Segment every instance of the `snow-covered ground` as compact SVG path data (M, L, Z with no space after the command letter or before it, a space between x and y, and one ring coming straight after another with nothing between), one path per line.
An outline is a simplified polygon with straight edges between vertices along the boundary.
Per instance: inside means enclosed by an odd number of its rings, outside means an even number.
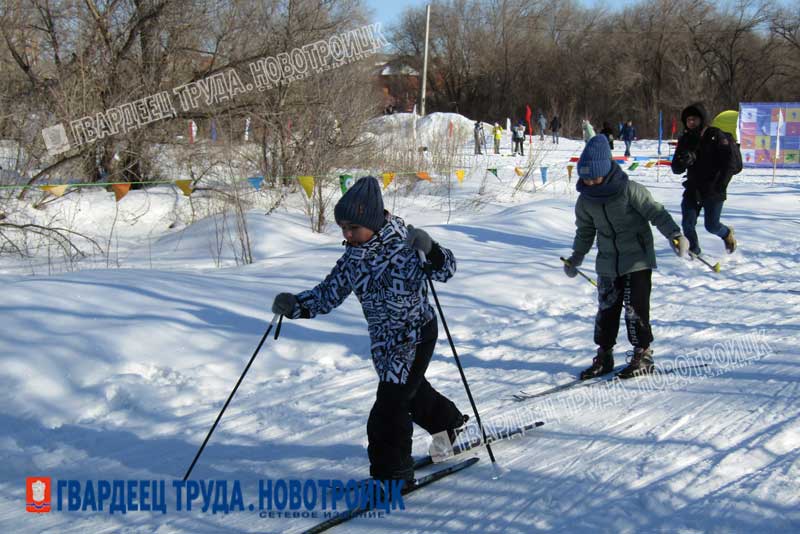
M591 361L595 290L586 281L564 277L558 256L569 254L573 235L574 178L567 184L567 160L579 154L583 143L563 139L557 147L534 139L536 192L529 180L518 190L514 166L525 169L527 158L471 155L471 144L462 149L470 163L463 185L453 180L449 201L440 177L418 184L413 195L400 196L391 185L385 193L387 206L453 250L459 262L456 277L436 287L483 420L514 417L546 421L544 426L522 439L496 444L494 454L507 472L496 481L485 452L477 465L407 498L405 511L349 522L341 532L732 532L800 532L800 216L800 171L778 171L773 187L771 171L747 170L733 179L722 219L736 228L740 249L726 256L722 241L698 227L704 252L722 264L721 274L675 256L654 228L660 269L654 274L651 307L655 358L664 365L682 356L716 357L704 376L625 384L612 395L595 389L574 390L522 405L508 398L521 389L533 392L573 379ZM332 224L324 234L311 234L299 194L270 216L253 209L247 216L256 263L238 267L226 251L214 260L214 221L168 228L188 200L165 188L132 192L116 206L110 193L91 189L51 204L44 213L63 213L75 227L106 243L116 214L113 269L104 257L69 267L41 259L1 262L3 326L0 340L0 532L297 532L312 525L311 520L259 518L257 511L215 515L209 512L77 512L25 513L25 477L86 480L180 480L269 323L271 301L276 292L309 289L326 275L342 251L340 234ZM284 321L280 339L268 338L191 476L195 479L241 480L246 504L255 500L258 479L356 479L367 476L365 425L376 387L365 322L355 297L330 314L310 321ZM442 330L428 379L469 414L471 410ZM641 166L630 177L646 185L680 222L680 180L666 168ZM655 141L636 142L633 154L655 156ZM725 366L735 346L751 360ZM414 452L425 453L428 439L417 429ZM621 327L617 355L620 362L628 345ZM548 184L542 187L539 164L548 166Z

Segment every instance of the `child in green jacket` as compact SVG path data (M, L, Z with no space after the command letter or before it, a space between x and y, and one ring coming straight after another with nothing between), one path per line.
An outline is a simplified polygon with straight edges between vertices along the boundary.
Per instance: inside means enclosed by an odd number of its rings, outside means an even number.
M651 194L643 185L629 180L628 176L611 158L611 151L605 135L597 135L589 140L579 160L577 189L580 194L575 207L577 229L574 240L572 254L563 267L568 276L573 277L597 237L598 310L595 322L594 342L599 346L591 366L579 375L584 380L608 373L614 369L613 351L618 331L621 311L624 304L626 327L628 338L634 349L628 366L619 373L620 378L629 378L654 372L654 364L650 345L653 339L649 321L649 306L652 270L657 267L650 223L654 224L669 241L670 245L678 256L684 257L688 249L688 242L666 209L652 198Z

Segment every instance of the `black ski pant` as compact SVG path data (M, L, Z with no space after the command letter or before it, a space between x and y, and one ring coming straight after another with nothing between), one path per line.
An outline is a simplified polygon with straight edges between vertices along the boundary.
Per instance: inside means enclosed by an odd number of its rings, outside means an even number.
M652 270L647 269L616 277L598 276L598 310L595 322L594 340L597 345L605 349L611 348L616 344L622 308L625 307L625 320L628 339L634 347L648 348L653 339L649 319L649 312Z
M524 156L524 139L522 140L514 140L514 147L513 152L514 154L519 153L519 154Z
M463 422L463 415L453 402L435 390L424 376L434 351L438 333L437 322L435 318L422 328L421 341L417 346L415 358L405 385L383 382L379 383L375 402L370 413L367 426L370 475L377 479L413 479L413 460L411 455L413 427L414 422L431 434L437 433L461 426Z

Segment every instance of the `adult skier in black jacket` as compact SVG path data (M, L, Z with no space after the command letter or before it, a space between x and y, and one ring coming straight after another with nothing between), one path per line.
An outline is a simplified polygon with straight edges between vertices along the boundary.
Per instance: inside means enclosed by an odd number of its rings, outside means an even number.
M690 244L690 251L697 256L702 252L695 228L700 210L704 210L705 227L707 231L723 239L727 252L731 253L737 248L733 228L720 223L720 218L728 184L734 173L732 169L734 158L733 150L739 150L731 137L717 128L710 125L706 110L700 102L686 107L682 112L681 116L685 129L679 140L671 165L672 173L679 174L686 172L686 180L682 183L685 189L681 206L683 232Z

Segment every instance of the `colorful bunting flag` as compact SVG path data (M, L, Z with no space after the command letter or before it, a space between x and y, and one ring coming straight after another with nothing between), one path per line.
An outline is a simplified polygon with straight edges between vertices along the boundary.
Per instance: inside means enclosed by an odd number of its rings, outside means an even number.
M517 167L514 168L515 173L519 176L523 176L525 174L523 170L521 168Z
M428 173L424 171L421 171L416 173L416 175L419 179L424 180L431 181L431 177Z
M387 172L382 174L383 186L385 190L390 184L391 184L395 177L395 173L391 172Z
M464 179L465 175L465 171L463 170L456 170L455 173L459 183L462 183Z
M264 181L264 177L262 176L253 176L255 177L250 177L247 179L248 181L255 190L260 190L261 185Z
M311 198L314 189L315 181L313 176L299 176L298 179L301 185L307 194L308 198Z
M185 196L189 196L192 194L193 190L191 186L191 180L187 179L183 179L181 180L176 180L175 185L182 191Z
M340 182L340 186L343 196L346 192L354 183L353 176L348 174L344 174L339 176Z
M39 187L44 191L49 193L57 197L60 197L64 195L69 186L67 185L46 185Z
M491 173L497 177L498 177L498 172L497 168L488 168L487 171Z
M116 203L118 202L125 196L126 196L130 189L131 185L130 183L116 183L110 185L115 194Z
M633 162L628 168L629 171L637 170L636 169L639 165L639 163L637 162Z
M568 176L568 180L571 180L572 172L574 168L574 166L572 165L567 165Z

